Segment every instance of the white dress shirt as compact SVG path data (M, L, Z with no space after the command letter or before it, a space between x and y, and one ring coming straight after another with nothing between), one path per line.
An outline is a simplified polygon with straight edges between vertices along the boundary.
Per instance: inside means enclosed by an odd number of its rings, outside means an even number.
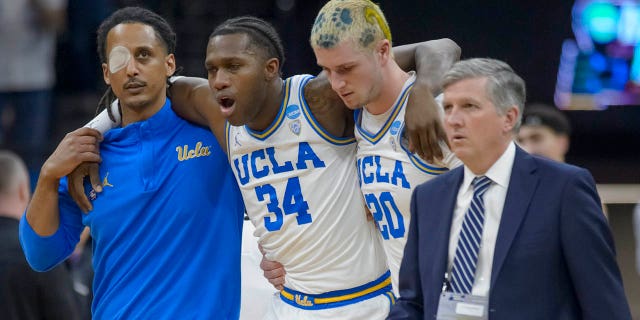
M488 296L495 245L511 174L515 156L515 145L512 141L503 154L490 168L485 175L493 181L484 195L485 217L483 232L479 252L475 278L472 290L472 295ZM473 190L472 181L476 176L465 164L464 169L464 178L457 195L456 205L454 209L450 235L448 262L448 272L451 273L460 231L465 215L473 196Z

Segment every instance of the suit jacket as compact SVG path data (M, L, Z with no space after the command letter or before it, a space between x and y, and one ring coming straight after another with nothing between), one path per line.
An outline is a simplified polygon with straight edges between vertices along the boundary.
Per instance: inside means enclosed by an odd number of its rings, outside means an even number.
M489 319L632 319L624 292L620 272L615 259L615 251L611 232L603 214L593 178L585 169L532 156L517 148L495 246L489 295ZM460 167L417 187L413 193L411 205L411 222L400 273L400 296L388 319L435 319L447 264L451 223L459 187L463 180L464 170Z
M19 220L11 218L0 216L0 319L7 320L32 320L49 319L72 320L81 319L71 276L64 265L59 265L46 272L37 272L31 269L27 262L19 242Z

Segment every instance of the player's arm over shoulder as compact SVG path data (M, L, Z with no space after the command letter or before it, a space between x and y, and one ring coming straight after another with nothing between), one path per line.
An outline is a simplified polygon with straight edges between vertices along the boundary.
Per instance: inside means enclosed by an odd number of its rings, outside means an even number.
M459 59L460 49L455 42L448 39L439 39L413 44L405 45L393 48L394 57L398 65L405 71L416 70L416 79L408 100L405 115L405 123L410 143L409 150L417 154L425 160L432 163L440 162L445 156L439 142L447 139L440 121L439 108L433 96L441 91L441 83L444 73Z
M312 114L318 122L327 132L336 137L352 137L354 134L354 126L353 111L347 108L337 94L331 87L329 80L326 76L325 72L321 72L318 76L308 82L304 88L304 95Z
M206 79L191 77L176 77L169 90L172 101L172 108L179 116L191 122L204 126L208 126L212 131L218 140L221 147L225 150L225 120L221 115L219 106L213 95Z
M447 38L433 40L393 47L394 56L396 61L401 68L406 71L415 70L417 74L417 78L418 82L423 83L429 88L432 93L437 95L441 90L441 85L442 77L446 71L450 69L453 64L459 60L461 52L461 48L453 41Z
M441 77L460 57L460 47L450 39L440 39L405 45L393 48L395 58L401 68L406 71L417 70L417 82L423 84L433 92L439 92ZM305 98L314 117L325 130L336 137L346 137L353 136L354 121L353 111L347 108L339 97L333 90L325 73L321 72L317 77L307 83L304 89Z

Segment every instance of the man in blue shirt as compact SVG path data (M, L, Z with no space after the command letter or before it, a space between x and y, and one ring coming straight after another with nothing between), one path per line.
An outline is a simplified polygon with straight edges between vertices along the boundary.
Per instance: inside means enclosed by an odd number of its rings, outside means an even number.
M164 19L148 10L139 8L125 8L116 12L102 23L98 31L98 50L102 63L104 79L114 96L119 98L122 117L122 127L107 132L103 137L94 129L82 128L68 134L43 166L34 195L20 226L20 237L27 259L34 269L41 271L50 269L65 259L72 251L84 226L90 227L94 243L94 296L92 312L96 319L142 318L163 319L238 319L240 303L240 252L243 204L226 157L215 138L207 129L192 125L178 117L171 109L171 101L166 97L167 78L175 72L175 35ZM100 162L101 194L92 192L93 208L85 215L70 197L65 176L84 161Z

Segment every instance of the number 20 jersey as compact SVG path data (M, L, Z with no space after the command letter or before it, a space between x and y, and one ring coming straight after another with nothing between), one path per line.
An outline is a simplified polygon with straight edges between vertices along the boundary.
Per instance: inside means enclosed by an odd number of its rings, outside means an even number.
M443 142L441 145L444 153L443 166L438 166L425 162L420 158L408 151L408 142L404 135L404 127L405 111L408 97L416 77L412 75L404 84L402 91L389 111L389 116L385 119L378 119L383 126L375 133L369 132L362 127L366 110L357 110L355 136L357 140L357 163L362 192L366 203L373 216L383 240L383 244L392 277L394 292L398 295L398 275L410 222L410 202L413 189L418 185L429 180L459 164L459 161Z
M322 129L313 116L303 96L305 84L314 77L307 75L298 75L284 80L284 100L273 123L260 133L245 126L232 126L227 123L227 141L231 165L242 193L248 215L256 228L254 234L266 252L266 258L282 263L287 273L285 285L291 289L311 294L316 294L359 286L377 279L387 270L385 258L374 225L367 221L362 196L359 189L355 155L355 138L336 138Z

